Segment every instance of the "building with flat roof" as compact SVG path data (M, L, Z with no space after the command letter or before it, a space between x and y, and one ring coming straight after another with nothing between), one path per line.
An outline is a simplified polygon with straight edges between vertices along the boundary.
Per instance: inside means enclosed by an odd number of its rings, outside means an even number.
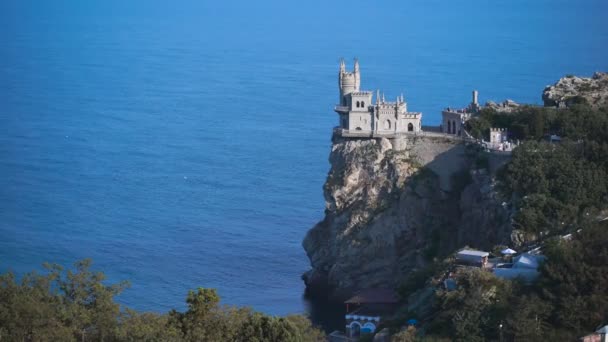
M484 267L487 263L489 254L488 252L468 249L460 250L456 255L456 261L462 264L467 264L479 266Z
M393 290L377 288L375 289L366 289L359 292L345 302L347 312L345 316L346 324L346 336L349 338L356 338L366 334L373 334L376 330L383 316L393 313L399 301L397 294Z

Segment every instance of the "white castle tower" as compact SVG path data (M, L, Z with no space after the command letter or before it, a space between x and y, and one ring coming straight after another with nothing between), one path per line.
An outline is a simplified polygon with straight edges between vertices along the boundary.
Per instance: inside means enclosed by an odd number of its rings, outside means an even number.
M386 102L384 96L380 97L380 91L377 92L375 105L372 101L373 92L360 90L360 69L359 62L355 58L353 72L347 72L344 60L340 60L339 73L339 82L340 98L335 110L340 115L340 125L337 130L343 137L392 137L402 133L416 133L421 131L421 122L422 114L415 112L407 112L407 105L402 95L397 97L395 102Z
M340 65L339 77L340 97L340 105L346 105L346 95L350 94L354 92L358 92L360 88L360 75L359 64L357 59L355 59L353 72L346 72L345 62L341 58Z

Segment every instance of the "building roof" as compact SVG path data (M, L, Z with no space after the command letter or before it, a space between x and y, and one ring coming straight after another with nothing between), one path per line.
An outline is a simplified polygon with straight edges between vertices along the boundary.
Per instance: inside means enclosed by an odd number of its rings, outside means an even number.
M533 254L524 253L517 257L513 260L513 268L520 268L537 269L539 266L540 262L544 260L545 258L544 256L540 255L531 255Z
M391 304L398 303L399 299L397 295L394 290L377 288L375 289L368 289L362 290L346 301L344 303L353 304L364 304L368 303L387 304Z
M476 256L481 257L485 257L489 256L489 252L473 250L464 249L466 250L459 251L457 254L457 255Z
M540 274L537 270L533 269L521 268L496 268L492 271L497 277L505 279L513 279L520 278L525 282L530 283L534 281L538 278Z

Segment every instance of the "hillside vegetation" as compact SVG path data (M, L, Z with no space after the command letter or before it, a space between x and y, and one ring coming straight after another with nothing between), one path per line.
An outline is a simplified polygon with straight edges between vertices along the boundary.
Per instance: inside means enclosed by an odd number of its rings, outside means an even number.
M502 339L506 341L570 341L593 331L608 321L608 227L606 223L588 223L581 225L581 233L576 233L570 241L555 239L548 240L543 251L548 260L541 267L539 280L533 284L527 285L518 281L503 280L486 271L475 269L459 272L456 277L458 289L453 291L437 290L432 317L426 327L426 337L413 338L412 340L422 340L495 341Z
M127 341L169 341L173 342L200 341L324 341L324 334L312 326L309 320L303 316L271 317L250 309L218 305L220 300L215 290L202 288L189 292L186 299L187 309L184 313L173 310L165 314L138 311L127 309L121 310L120 305L113 300L128 284L105 285L103 273L90 271L91 260L84 260L77 263L74 271L66 271L58 265L45 265L45 274L31 273L24 276L19 282L11 272L0 275L0 341L106 341L110 342Z
M422 334L411 330L397 335L394 340L436 340L479 341L493 340L516 341L563 341L574 340L608 323L608 223L606 210L608 206L608 108L592 108L582 104L566 109L524 107L510 113L500 113L485 109L480 116L469 121L468 126L474 135L481 138L489 134L489 127L507 128L513 134L513 138L523 140L514 151L512 159L499 173L498 178L501 190L513 208L513 228L526 233L529 242L540 245L547 260L541 265L539 281L531 284L499 279L491 273L477 269L460 272L456 275L458 290L450 291L438 290L432 304L432 313L427 315ZM552 144L545 139L551 135L560 136L561 142Z

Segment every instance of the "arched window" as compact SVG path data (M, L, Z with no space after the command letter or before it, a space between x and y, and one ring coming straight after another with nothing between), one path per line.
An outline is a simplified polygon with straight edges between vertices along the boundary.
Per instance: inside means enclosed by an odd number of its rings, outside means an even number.
M361 334L361 324L355 321L350 323L350 337L359 337Z
M363 101L361 101L361 107L364 108L365 108L365 102Z
M356 107L359 108L360 107L360 103L358 100L356 103Z
M384 123L384 130L390 130L391 128L391 122L390 120L386 120Z
M414 127L412 123L409 123L408 126L408 131L412 132L414 129Z

